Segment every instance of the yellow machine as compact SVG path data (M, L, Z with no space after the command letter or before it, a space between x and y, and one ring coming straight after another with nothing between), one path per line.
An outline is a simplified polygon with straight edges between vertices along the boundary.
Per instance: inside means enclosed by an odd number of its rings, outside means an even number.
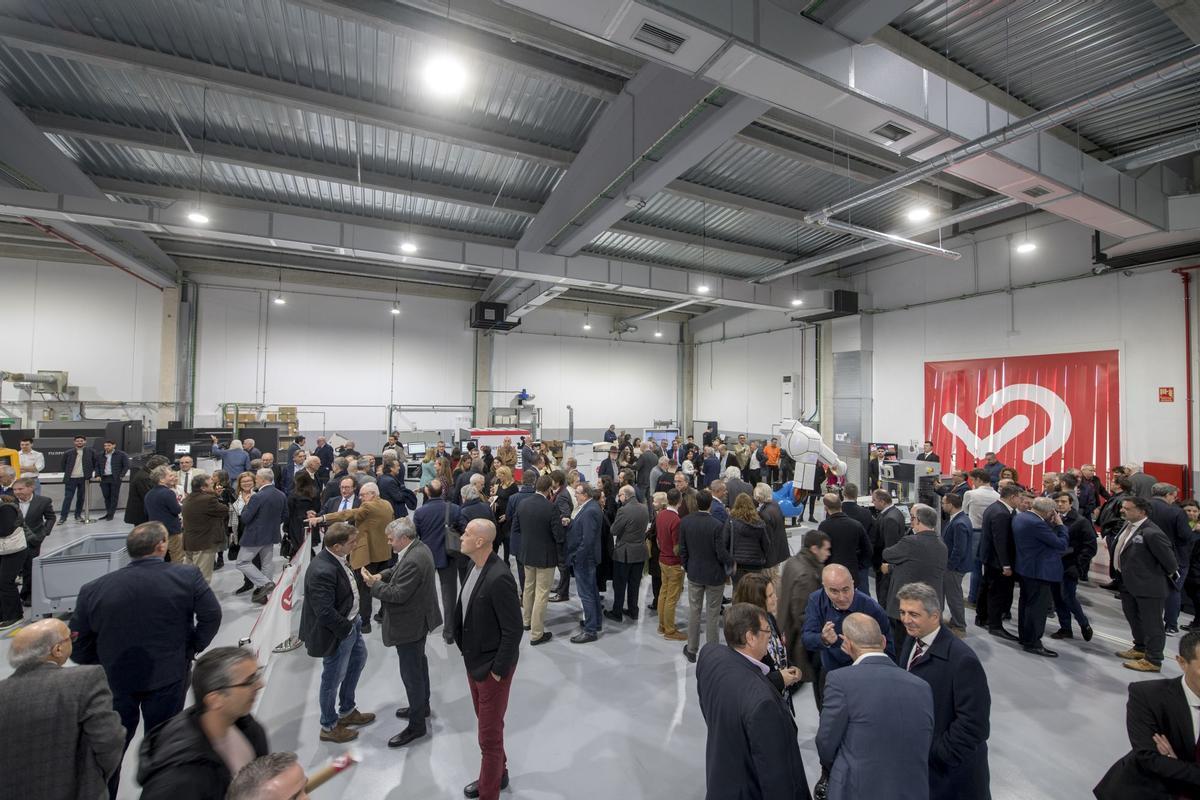
M20 477L21 471L19 461L19 451L11 449L0 447L0 465L7 465L12 467L16 473L16 477Z

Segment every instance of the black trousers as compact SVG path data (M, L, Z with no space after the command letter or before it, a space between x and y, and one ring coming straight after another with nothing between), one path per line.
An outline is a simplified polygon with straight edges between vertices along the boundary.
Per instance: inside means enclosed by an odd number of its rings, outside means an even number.
M1002 568L984 564L983 575L976 607L976 620L991 630L1002 629L1004 613L1010 613L1014 594L1015 577L1004 575Z
M105 513L106 517L113 518L119 504L119 498L121 486L120 481L110 477L100 477L100 489L105 502Z
M0 620L5 621L22 619L24 615L19 592L16 585L16 578L22 574L23 567L29 560L28 549L0 556Z
M571 572L566 562L565 546L559 549L558 558L558 567L559 577L557 582L551 591L551 595L556 595L564 598L569 597L571 576Z
M628 563L614 561L612 565L614 598L612 611L618 615L622 615L622 606L624 603L625 613L634 618L638 617L638 597L644 565L643 561Z
M25 552L27 556L21 570L21 575L22 583L20 591L20 597L23 602L31 600L32 590L32 568L33 560L40 555L41 542L36 543L38 544L28 547Z
M1165 643L1164 610L1164 598L1135 597L1123 588L1121 594L1122 610L1131 630L1134 649L1145 651L1147 661L1160 665L1163 660Z
M409 728L416 730L425 730L430 706L430 683L428 662L425 648L426 637L422 636L418 641L396 645L401 678L405 688L409 710Z
M890 587L891 575L883 573L876 569L876 598L879 604L885 608L887 607L888 594Z
M1039 646L1046 627L1047 614L1051 601L1051 582L1022 576L1019 578L1021 591L1018 606L1018 636L1021 644L1027 647ZM1159 610L1160 625L1162 617L1162 607L1160 603Z
M113 692L113 709L118 713L126 733L125 745L127 749L135 733L140 719L144 724L144 730L149 731L182 711L186 697L188 682L186 678L181 681L162 687L151 690L136 692ZM108 787L111 800L116 799L121 769L118 768L111 778Z
M372 611L373 599L360 574L359 570L352 570L359 591L359 611L363 625L369 625L372 619ZM389 562L385 561L367 563L366 568L370 574L378 574L388 567Z
M469 571L471 563L468 558L459 554L447 554L447 566L437 569L442 601L444 622L443 637L448 638L453 627L452 620L458 597L459 586Z
M648 569L650 575L652 588L652 595L650 608L657 609L659 596L662 584L661 571L659 561L660 552L658 547L656 538L651 538L649 542L650 555Z

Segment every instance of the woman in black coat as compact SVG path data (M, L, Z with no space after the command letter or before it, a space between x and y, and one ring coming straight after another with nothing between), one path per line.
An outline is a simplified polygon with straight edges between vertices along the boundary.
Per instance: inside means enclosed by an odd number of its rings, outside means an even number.
M144 496L157 485L150 477L150 473L154 468L170 463L166 457L159 455L154 455L149 458L142 467L134 471L130 477L130 487L123 520L128 524L135 526L149 521L144 505Z
M509 467L497 464L495 471L496 478L493 508L498 525L497 537L493 545L494 552L498 552L502 543L504 547L504 559L506 564L510 563L509 537L511 529L512 520L507 517L508 500L519 492L520 486L513 478L512 472Z
M293 487L288 497L288 540L290 544L289 556L298 551L305 541L308 531L307 512L312 511L317 514L321 513L320 500L315 483L306 471L301 471L295 475Z

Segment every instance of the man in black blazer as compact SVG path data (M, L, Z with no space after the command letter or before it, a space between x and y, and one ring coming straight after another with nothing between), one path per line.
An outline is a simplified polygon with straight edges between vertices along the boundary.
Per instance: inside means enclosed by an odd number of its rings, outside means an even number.
M74 516L76 521L82 521L86 491L86 482L91 480L96 472L96 452L88 447L86 436L76 435L73 441L74 447L64 453L63 469L64 481L64 499L60 514L60 523L66 523L72 499L76 499Z
M699 704L707 727L706 756L706 800L807 800L811 797L797 740L797 726L780 693L767 679L764 658L772 635L765 611L749 603L736 603L726 610L724 622L725 644L708 643L700 651L696 671Z
M921 461L926 461L936 463L940 463L940 458L937 454L933 452L933 443L930 441L924 441L922 452L917 455L916 460Z
M522 610L517 598L516 583L510 571L492 549L497 530L491 520L481 518L470 521L461 538L461 551L472 563L453 613L453 637L463 657L472 699L478 720L478 735L481 751L481 766L478 779L464 787L464 795L469 798L497 798L500 790L508 786L507 760L504 748L503 724L522 637Z
M1189 632L1180 639L1177 662L1185 674L1180 678L1133 682L1129 685L1126 724L1131 750L1112 766L1093 791L1098 800L1161 800L1200 797L1200 767L1196 754L1197 720L1195 709L1200 703L1200 632Z
M895 504L889 490L877 489L872 492L872 502L878 513L876 520L876 536L874 542L873 564L876 574L876 597L879 603L886 607L891 577L882 571L883 551L900 541L908 527L903 514Z
M898 664L930 684L934 708L934 730L929 762L930 800L990 800L990 781L986 745L990 732L990 693L986 675L976 653L941 624L941 609L937 592L926 584L913 582L898 589L901 620L908 636L898 658Z
M1116 655L1127 660L1122 666L1135 671L1160 672L1165 642L1164 607L1169 585L1178 578L1178 567L1173 546L1167 535L1149 519L1150 501L1130 494L1121 502L1125 525L1117 537L1114 547L1114 566L1120 578L1122 610L1131 629L1133 647Z
M355 691L367 657L366 645L362 637L357 587L346 559L356 546L358 534L353 526L347 523L335 523L326 530L321 551L312 560L306 572L299 633L309 655L322 659L322 673L319 693L321 741L344 743L358 738L358 731L351 729L374 722L375 714L359 712L355 702ZM340 700L340 713L335 705L335 700Z
M618 453L618 449L615 445L609 448L609 457L598 467L598 474L600 478L608 477L613 481L614 485L618 482L618 477L621 471L621 468L617 459Z
M562 515L550 500L553 486L550 476L542 476L537 479L534 495L520 504L516 511L521 537L521 551L518 557L525 569L525 581L522 599L522 613L524 626L531 629L531 644L536 646L551 640L553 633L544 629L544 615L558 560L559 548L565 544L565 531L561 521Z
M1011 609L1016 578L1014 569L1016 556L1012 530L1013 517L1018 512L1020 489L1007 484L999 489L1000 498L985 509L982 520L979 558L983 565L983 574L976 606L975 625L987 628L989 633L999 638L1015 641L1019 638L1003 627L1003 618Z
M103 443L103 452L97 456L97 462L96 471L99 478L101 492L105 501L105 520L113 520L119 501L119 496L122 482L129 467L129 459L126 453L117 449L115 441L107 440ZM190 486L184 486L185 492L190 491Z
M1150 520L1166 534L1175 551L1179 574L1176 582L1170 585L1165 606L1165 625L1168 636L1179 633L1178 622L1181 605L1181 591L1190 567L1190 557L1195 537L1189 525L1186 512L1176 504L1179 496L1178 488L1168 482L1158 482L1152 488Z
M56 517L52 501L47 497L35 494L37 482L35 477L23 476L13 482L12 491L18 502L26 528L27 557L22 568L22 585L20 594L23 604L27 606L31 604L32 578L32 562L40 553L41 545L50 534L56 521Z
M340 511L358 508L361 504L361 500L358 495L358 484L353 478L343 477L337 483L335 492L325 500L322 509L322 514L332 514Z
M150 731L182 710L186 696L189 672L193 657L207 647L220 627L221 606L196 566L166 563L167 530L160 522L147 522L128 533L126 547L131 560L126 566L87 583L80 590L70 625L74 641L71 659L80 664L102 664L113 693L113 704L126 731L126 748L140 721ZM119 770L110 781L110 795L116 797Z
M844 513L842 500L835 494L830 493L823 496L822 501L827 516L818 526L818 530L829 535L831 546L831 554L827 563L843 564L853 577L856 590L869 591L866 581L873 554L873 548L866 530L861 523Z

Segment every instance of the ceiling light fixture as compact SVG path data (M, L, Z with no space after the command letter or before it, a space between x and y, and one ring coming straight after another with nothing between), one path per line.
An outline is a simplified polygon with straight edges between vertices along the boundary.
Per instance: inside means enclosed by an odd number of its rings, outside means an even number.
M427 62L423 70L423 79L428 90L433 94L440 97L451 98L460 95L468 83L468 71L462 61L453 55L443 53L434 56Z
M796 298L791 301L791 305L795 307L796 306L800 306L803 304L803 300L799 298Z
M1037 245L1033 242L1028 241L1024 241L1016 246L1016 251L1021 254L1027 254L1033 252L1037 249Z
M390 313L394 315L399 315L401 312L400 308L396 305L393 305L390 310Z
M932 212L929 208L921 206L911 209L907 214L907 218L910 222L917 223L923 222L929 220L932 216Z
M282 293L282 269L280 269L278 275L278 292L276 296L273 300L273 304L281 306L286 304L286 300Z
M415 254L418 250L416 243L410 240L404 240L399 247L400 251L405 254Z
M707 284L701 283L697 288L697 292L706 294L710 292L710 288Z
M585 320L583 326L583 330L590 331L592 327L590 323L590 309L585 309Z
M187 214L187 219L194 224L202 225L206 225L210 222L210 218L198 207Z

